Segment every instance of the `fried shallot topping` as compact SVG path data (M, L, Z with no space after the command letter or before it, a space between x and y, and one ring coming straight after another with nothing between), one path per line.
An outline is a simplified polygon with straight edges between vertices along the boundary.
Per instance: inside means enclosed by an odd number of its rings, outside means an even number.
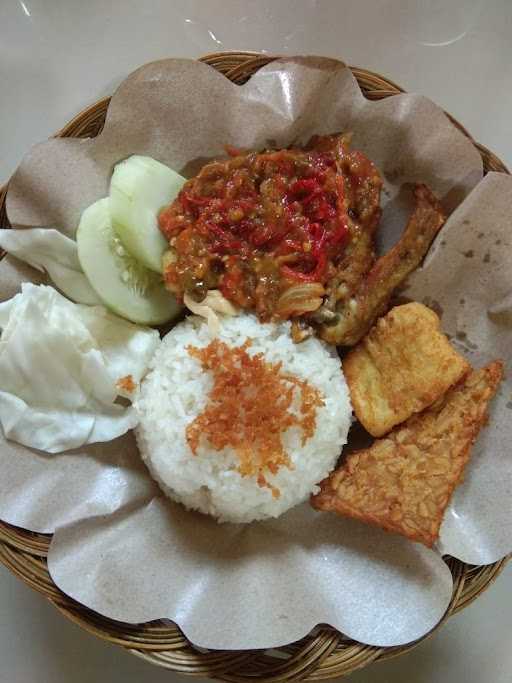
M128 375L121 378L117 381L116 386L119 390L122 390L128 393L132 393L136 390L136 385L131 374Z
M187 427L185 436L194 456L202 438L217 452L228 446L235 450L240 461L238 471L243 476L256 476L259 487L269 487L274 498L278 498L281 491L266 480L265 473L276 474L282 465L293 470L293 465L288 454L283 447L281 436L289 427L298 426L302 431L302 445L313 435L316 425L316 410L324 404L321 392L296 376L282 372L282 362L272 364L265 361L262 352L251 356L247 352L252 340L247 340L241 347L232 348L215 339L205 348L188 347L189 354L201 362L203 369L212 373L214 382L205 410ZM299 411L292 411L295 400L301 398Z

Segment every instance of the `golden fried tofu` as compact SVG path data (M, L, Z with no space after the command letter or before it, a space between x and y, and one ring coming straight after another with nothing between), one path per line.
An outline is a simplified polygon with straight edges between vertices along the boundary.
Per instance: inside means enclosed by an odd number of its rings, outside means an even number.
M470 449L487 417L487 407L503 376L503 364L498 360L480 370L473 370L441 399L423 413L413 416L403 425L395 429L384 439L376 440L370 448L349 454L342 466L321 483L321 491L311 499L312 506L319 510L336 512L402 535L431 547L438 537L443 515L470 455Z
M439 398L471 368L466 360L456 352L440 329L440 320L432 310L421 304L413 302L393 308L388 314L379 320L366 336L343 360L343 369L348 384L355 414L366 430L376 437L382 436L415 413L419 413Z

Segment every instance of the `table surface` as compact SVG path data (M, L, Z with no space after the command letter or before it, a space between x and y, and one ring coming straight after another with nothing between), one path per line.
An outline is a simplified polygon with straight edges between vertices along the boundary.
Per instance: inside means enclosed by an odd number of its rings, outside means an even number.
M427 95L460 120L477 140L494 150L506 164L512 164L512 137L509 123L512 109L511 64L512 1L508 0L259 0L150 0L88 0L0 0L0 181L7 178L32 144L49 136L82 108L112 91L131 70L146 62L169 56L196 57L210 52L241 49L290 54L318 54L332 56L386 75L407 89ZM111 683L137 681L154 683L182 679L174 673L160 670L90 636L60 616L55 609L0 567L0 683ZM512 678L512 566L508 566L499 579L475 604L450 620L443 629L408 655L350 675L350 683L442 683L446 681L470 683L504 683Z

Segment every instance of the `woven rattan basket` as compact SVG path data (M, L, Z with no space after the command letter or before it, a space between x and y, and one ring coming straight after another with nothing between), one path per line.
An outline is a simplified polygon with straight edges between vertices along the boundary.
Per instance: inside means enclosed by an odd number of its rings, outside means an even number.
M236 682L260 680L276 681L316 680L341 676L375 661L379 661L405 653L417 645L419 641L404 647L381 648L359 644L329 627L322 627L300 641L270 652L258 651L199 651L191 645L176 626L166 620L137 625L129 625L104 618L67 597L55 586L47 570L46 557L51 537L16 528L0 521L0 561L28 585L43 595L67 617L89 632L108 642L116 644L151 663L185 674L210 677ZM464 608L482 593L503 569L507 558L488 566L471 566L449 557L447 561L454 579L453 596L444 619ZM245 52L212 54L201 59L238 84L243 83L260 68L275 58ZM101 131L110 98L104 98L78 115L56 135L63 137L94 137ZM360 68L351 67L366 97L372 100L381 99L403 91L400 87L379 75ZM491 152L473 140L460 124L451 119L472 141L482 155L485 171L509 172L503 163ZM6 187L0 193L0 227L6 227L5 201Z

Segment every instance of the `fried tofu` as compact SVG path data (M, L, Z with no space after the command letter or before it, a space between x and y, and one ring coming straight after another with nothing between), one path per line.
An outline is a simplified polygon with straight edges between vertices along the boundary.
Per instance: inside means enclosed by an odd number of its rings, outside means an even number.
M369 433L376 437L382 436L414 414L420 412L433 403L468 372L470 367L466 360L456 352L440 329L440 320L432 310L421 304L415 302L393 308L387 315L380 319L367 335L343 360L343 369L350 391L353 408L358 419Z
M473 370L441 399L423 413L413 416L403 425L395 429L384 439L376 440L370 448L349 454L342 466L321 483L321 491L311 499L312 506L319 510L336 512L402 535L431 547L438 537L443 515L470 455L470 449L487 417L487 407L502 378L503 366L502 361L496 361L481 370Z

